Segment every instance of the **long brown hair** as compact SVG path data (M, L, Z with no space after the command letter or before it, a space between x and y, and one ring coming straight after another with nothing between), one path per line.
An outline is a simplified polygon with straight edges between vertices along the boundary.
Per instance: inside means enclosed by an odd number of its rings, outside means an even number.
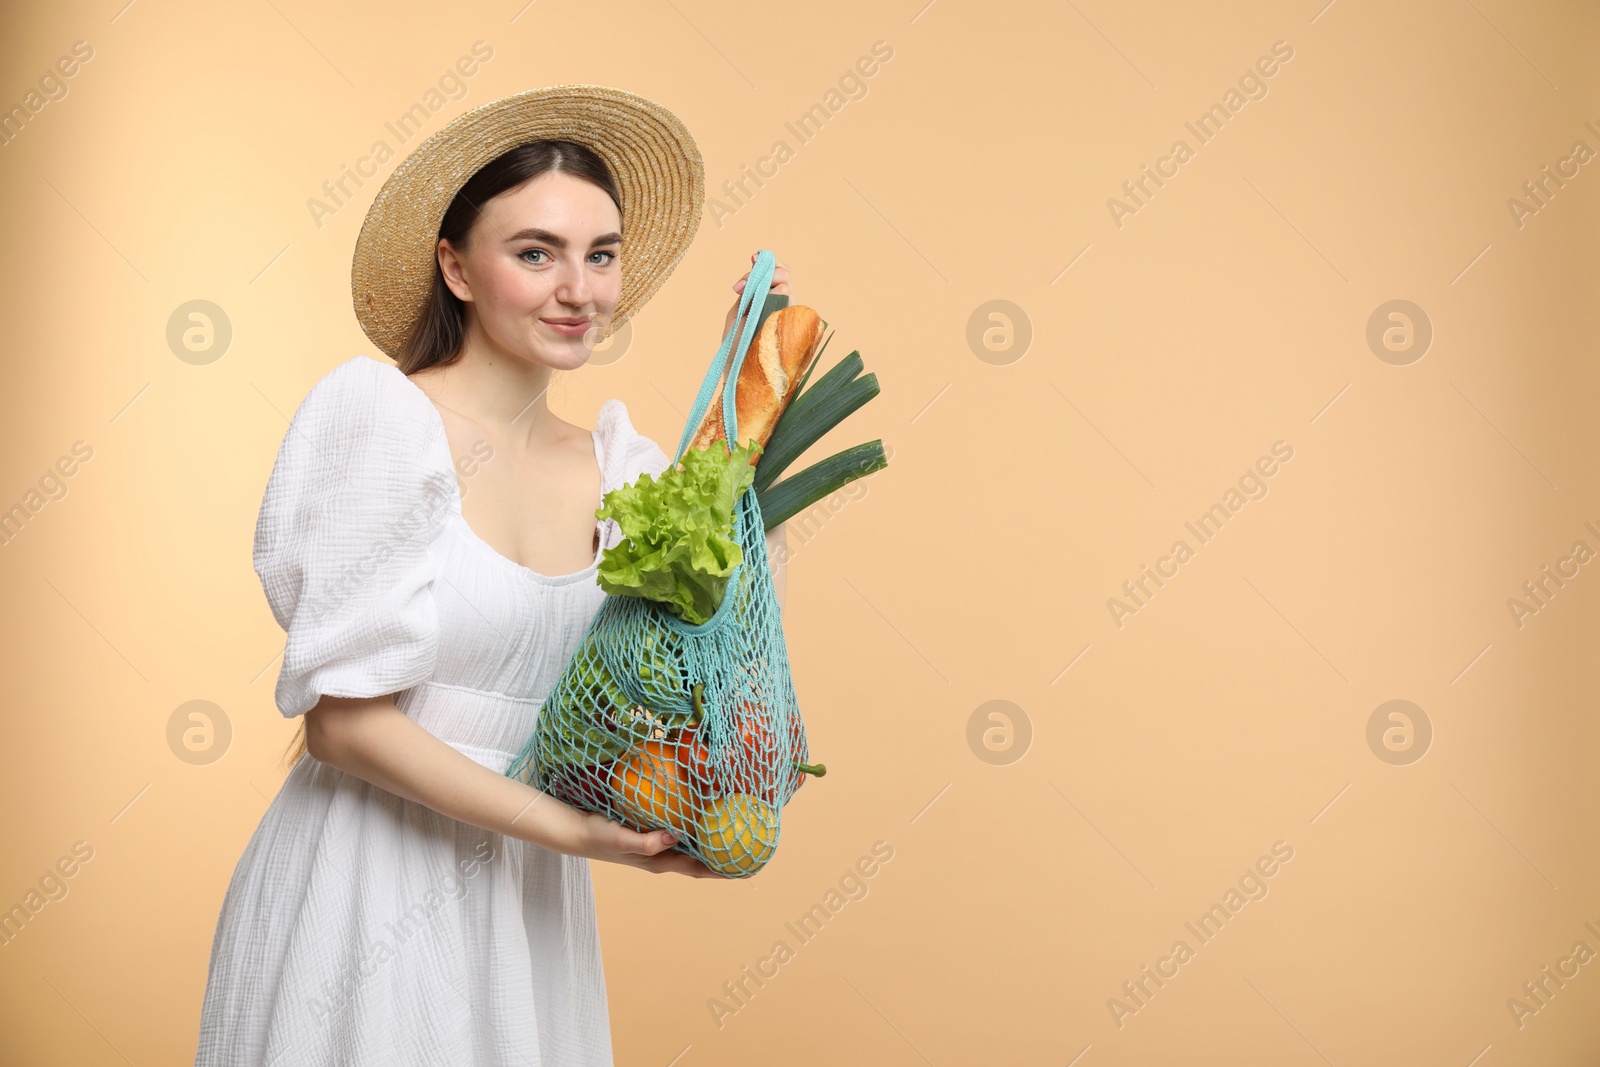
M620 195L612 175L604 160L588 146L570 140L541 140L521 144L484 165L460 188L443 217L436 237L448 239L454 248L465 253L474 226L489 200L549 171L560 171L588 181L605 191L621 211ZM408 375L430 366L449 364L460 358L465 337L466 305L447 287L435 256L431 291L420 315L411 328L397 360L400 371ZM296 735L285 753L282 765L292 768L307 751L305 721L302 715Z

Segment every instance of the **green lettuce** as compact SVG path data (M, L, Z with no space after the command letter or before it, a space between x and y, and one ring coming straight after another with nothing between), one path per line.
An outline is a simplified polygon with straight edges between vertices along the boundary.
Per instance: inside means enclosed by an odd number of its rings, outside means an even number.
M607 492L595 517L616 520L624 539L603 552L597 575L600 587L608 594L638 596L660 602L685 622L696 625L708 621L721 602L728 578L742 560L742 551L734 536L734 508L742 493L752 484L755 472L750 460L762 447L753 439L729 452L721 441L706 449L690 449L679 464L655 476L643 474L632 484Z

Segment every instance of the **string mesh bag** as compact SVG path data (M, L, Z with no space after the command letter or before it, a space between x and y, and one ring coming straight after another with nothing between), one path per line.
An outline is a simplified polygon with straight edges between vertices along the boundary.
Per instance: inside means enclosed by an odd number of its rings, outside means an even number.
M797 701L767 555L764 526L754 486L747 484L733 505L733 540L740 547L738 561L720 560L727 577L716 609L704 623L688 623L663 602L632 595L607 595L537 716L534 733L505 773L577 808L598 813L639 831L670 830L679 842L673 846L730 877L750 877L771 860L780 839L782 810L810 772L806 735ZM772 277L774 256L761 250L743 289L734 325L722 340L687 422L674 465L681 462L726 370L722 396L725 440L709 446L733 452L738 433L735 387Z

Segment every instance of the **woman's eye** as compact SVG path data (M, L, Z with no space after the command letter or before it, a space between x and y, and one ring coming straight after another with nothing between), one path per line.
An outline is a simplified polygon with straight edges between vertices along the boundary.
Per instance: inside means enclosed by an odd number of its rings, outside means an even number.
M528 263L541 263L548 260L530 260L526 257L537 255L548 257L549 253L542 249L532 248L517 254ZM600 261L604 265L608 265L618 259L618 253L602 250L591 254L591 258L595 256L610 257Z

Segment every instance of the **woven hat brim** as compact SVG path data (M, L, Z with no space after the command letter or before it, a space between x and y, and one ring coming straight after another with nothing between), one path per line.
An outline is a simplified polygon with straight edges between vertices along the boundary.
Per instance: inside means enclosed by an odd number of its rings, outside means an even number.
M354 310L362 329L378 348L395 360L426 304L434 278L439 224L460 188L484 165L518 145L544 139L572 140L590 147L606 162L619 191L623 227L621 295L603 336L609 337L655 294L682 258L698 230L704 197L704 164L693 137L677 116L657 103L627 91L600 85L565 84L520 92L466 111L420 144L385 181L367 213L354 248L351 279Z

